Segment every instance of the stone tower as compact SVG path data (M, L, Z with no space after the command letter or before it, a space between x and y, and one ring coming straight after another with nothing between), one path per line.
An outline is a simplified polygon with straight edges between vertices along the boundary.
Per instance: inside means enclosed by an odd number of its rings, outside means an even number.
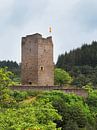
M22 38L22 61L21 74L21 78L22 84L26 85L30 84L29 85L37 86L35 85L40 86L50 86L54 85L54 72L53 55L53 46L52 37L42 38L42 35L41 35L37 33L32 35L27 35L27 36Z

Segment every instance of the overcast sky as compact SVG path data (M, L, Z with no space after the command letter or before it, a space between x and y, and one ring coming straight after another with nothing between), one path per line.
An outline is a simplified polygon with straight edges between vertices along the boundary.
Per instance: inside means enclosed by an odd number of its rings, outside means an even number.
M58 55L62 53L65 53L65 51L69 51L72 49L79 47L84 43L88 43L90 44L92 40L97 40L97 0L0 0L0 60L13 60L19 62L21 61L21 37L25 36L26 35L36 33L40 33L45 37L49 36L50 35L48 31L48 30L51 25L52 29L52 34L54 46L54 61L56 62Z

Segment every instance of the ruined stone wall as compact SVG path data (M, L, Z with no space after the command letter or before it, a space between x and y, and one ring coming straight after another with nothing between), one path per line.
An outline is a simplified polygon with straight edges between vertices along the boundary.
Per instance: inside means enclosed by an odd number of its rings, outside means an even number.
M27 91L29 90L34 91L53 91L51 90L61 91L65 93L72 93L76 94L80 96L83 96L85 99L88 95L88 93L85 89L79 88L78 89L74 88L70 89L72 88L69 88L65 89L67 88L62 88L62 86L33 86L29 85L31 86L27 85L23 85L19 86L13 86L9 88L15 90L19 90L24 91L22 90Z
M44 85L42 86L49 85L53 85L54 83L54 73L53 56L53 46L52 39L51 37L47 38L42 38L42 35L38 34L33 34L35 35L29 35L25 37L22 38L22 63L21 74L21 78L22 84L26 84L37 85L35 86L40 85Z

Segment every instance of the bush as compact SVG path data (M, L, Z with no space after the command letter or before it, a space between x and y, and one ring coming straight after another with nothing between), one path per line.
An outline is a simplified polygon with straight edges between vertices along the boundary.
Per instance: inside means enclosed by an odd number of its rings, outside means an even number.
M54 91L50 92L46 92L43 94L39 96L38 97L38 98L43 99L48 99L49 102L52 102L52 104L57 111L58 109L58 113L62 116L62 121L56 121L58 127L62 127L62 130L69 130L67 129L74 130L72 129L77 130L84 128L82 129L85 129L87 125L87 124L91 124L89 125L93 127L92 128L94 128L93 125L94 127L94 120L93 116L90 111L88 106L85 103L83 99L83 98L73 94L66 94L62 92L58 91Z
M14 90L12 95L15 100L17 101L21 101L27 98L28 97L28 93L26 91L22 91Z
M37 91L30 90L25 91L27 92L28 96L35 97L42 93L42 91L39 91L35 90Z

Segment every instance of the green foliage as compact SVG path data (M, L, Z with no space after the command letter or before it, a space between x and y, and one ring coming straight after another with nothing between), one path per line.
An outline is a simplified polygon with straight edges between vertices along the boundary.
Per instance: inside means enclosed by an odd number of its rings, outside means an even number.
M57 126L62 127L62 130L79 130L79 129L81 130L82 128L86 130L90 130L88 128L88 126L93 129L96 127L94 127L95 123L95 119L94 119L88 106L85 102L83 98L75 95L73 94L66 94L62 92L54 91L50 92L47 92L42 95L38 96L38 98L43 99L47 99L52 102L53 105L55 109L57 109L59 114L62 116L62 121L57 121L56 120Z
M42 94L42 91L35 90L37 91L32 90L28 90L26 91L28 95L28 96L33 97L35 97L39 95L40 94Z
M97 63L97 42L95 41L93 41L91 45L86 44L82 45L82 47L76 49L71 51L68 53L63 54L59 56L57 63L57 67L64 68L67 66L71 67L74 66L80 66L87 65L89 66L96 67Z
M55 70L54 76L55 84L58 85L62 85L71 83L72 79L69 74L65 71L61 69L57 68Z
M72 84L75 85L79 87L85 86L86 84L91 83L96 87L97 85L97 59L96 61L97 57L97 42L95 41L93 41L91 45L84 44L82 47L76 49L71 51L68 54L66 51L66 53L59 56L58 59L56 66L56 67L61 68L67 71L74 79Z
M35 95L32 91L32 94L27 92L15 91L11 92L7 93L9 92L6 93L10 95L16 100L17 104L16 106L12 105L12 106L8 108L9 107L4 106L0 108L0 129L5 130L6 128L9 130L18 130L25 129L23 130L34 129L53 130L59 130L57 129L66 130L96 130L97 126L96 124L97 120L97 96L96 97L97 93L96 91L89 91L89 96L85 99L84 99L81 97L74 94L68 94L58 91L50 91L39 93L35 93ZM36 96L35 100L33 100L29 103L22 103L20 99L24 100L31 95L31 97ZM19 95L19 100L18 98Z
M33 92L32 95L31 94L31 93L24 91L12 91L7 87L10 87L10 85L14 84L13 80L12 80L14 75L5 68L1 68L0 71L0 130L6 130L4 129L11 130L18 130L25 129L23 130L34 129L39 129L52 130L50 129L57 130L61 128L56 128L56 123L53 121L57 120L61 120L61 117L57 112L49 101L45 99L43 100L38 100L30 103L26 103L20 102L31 96L36 96L38 94Z
M95 87L97 83L97 69L95 68L93 68L87 65L83 66L78 66L80 67L74 66L72 67L70 71L69 69L69 73L74 77L73 83L72 81L72 84L77 86L80 87L84 86L90 83L92 83Z
M97 90L93 91L89 91L89 94L87 98L86 97L86 102L93 111L96 110L97 112Z
M79 130L77 123L71 120L69 121L68 121L65 127L66 128L62 130Z
M46 101L47 100L43 100L40 102L38 101L33 104L22 106L17 109L13 108L12 110L12 108L5 110L7 111L1 112L2 110L0 112L0 128L1 130L5 130L7 127L7 130L19 130L24 129L22 130L35 129L40 129L49 130L54 129L52 130L57 130L56 125L54 122L54 120L61 120L61 116L59 116L57 112L53 107L50 102Z
M81 97L74 94L68 94L58 91L39 92L39 91L33 92L35 91L11 91L11 90L7 88L14 83L13 80L14 75L10 72L5 69L7 68L2 69L1 67L0 72L0 130L6 130L4 129L11 130L21 130L21 129L25 130L32 129L55 130L96 130L97 128L97 91L92 89L94 88L93 87L90 83L83 87L88 91L88 96L85 100ZM26 101L28 97L33 99L35 99L30 101L32 102L27 103Z
M90 83L82 87L86 90L87 90L89 94L92 92L93 92L93 85Z
M20 81L20 77L16 75L15 75L13 79L13 80L17 85L21 84Z
M14 76L12 72L8 71L7 72L7 68L1 68L0 71L0 106L7 107L8 107L12 106L15 102L15 100L10 96L12 92L12 91L8 89L8 87L15 84L12 80L13 76Z
M12 61L7 60L9 61L7 61L3 60L5 61L0 61L0 68L4 68L7 67L7 70L12 72L13 74L14 72L14 77L12 77L14 82L17 84L20 84L20 71L21 65L16 62Z
M0 68L0 90L6 87L13 85L14 83L12 80L12 79L14 76L15 75L11 72L6 70L8 69L6 68Z
M77 76L79 77L74 78L73 82L72 83L72 84L78 86L76 87L81 87L87 84L89 82L86 81L86 77L85 76L81 74L82 75Z
M22 91L14 90L12 94L10 95L14 97L13 98L17 101L21 101L25 100L28 96L28 93L26 91Z
M7 60L9 61L2 60L4 61L0 61L0 66L1 68L8 67L8 70L12 72L19 77L20 77L20 64L16 63L18 62L12 61Z

